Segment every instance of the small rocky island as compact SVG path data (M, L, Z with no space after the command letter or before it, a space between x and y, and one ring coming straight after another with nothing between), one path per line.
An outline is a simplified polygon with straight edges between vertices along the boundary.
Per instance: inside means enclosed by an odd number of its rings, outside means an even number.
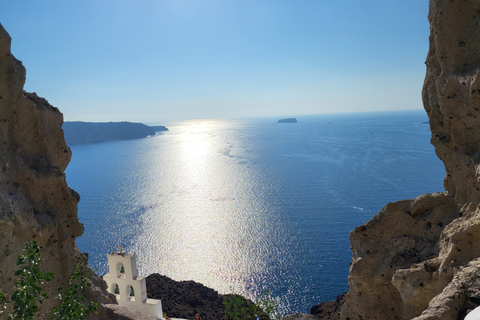
M281 119L276 122L278 123L295 123L299 122L295 119L297 118L284 118L286 119Z
M159 131L164 131L169 130L163 126L153 126L151 127L141 123L123 122L106 122L102 123L77 121L75 122L65 122L62 127L65 135L65 139L68 145L75 145L96 143L108 141L123 140L142 138L152 135Z

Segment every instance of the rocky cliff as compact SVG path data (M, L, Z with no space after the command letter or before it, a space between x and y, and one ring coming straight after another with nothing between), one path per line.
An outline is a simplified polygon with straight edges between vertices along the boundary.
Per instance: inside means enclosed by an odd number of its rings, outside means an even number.
M77 219L77 204L80 196L67 185L64 172L72 154L65 143L62 129L63 117L59 110L34 93L27 93L23 91L26 73L24 66L10 52L11 38L0 24L0 183L0 289L7 293L11 293L14 286L17 257L22 251L28 241L36 240L42 248L42 270L55 272L54 279L44 288L51 298L56 296L59 284L65 282L72 271L80 252L76 248L75 239L83 233L83 227ZM101 302L110 300L99 287L94 296ZM42 311L49 309L55 303L55 299L50 299L41 306Z
M430 35L430 47L426 62L427 68L423 91L424 106L430 120L431 140L440 159L444 162L447 175L444 180L446 192L442 193L423 195L415 199L388 204L370 221L351 232L350 237L353 255L349 278L350 290L341 313L341 319L462 319L468 311L480 304L480 236L480 0L431 0L429 9Z

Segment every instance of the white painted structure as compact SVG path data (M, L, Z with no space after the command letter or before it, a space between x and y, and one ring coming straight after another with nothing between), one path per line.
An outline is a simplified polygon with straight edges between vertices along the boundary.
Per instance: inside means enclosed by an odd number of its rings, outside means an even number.
M136 265L136 261L135 254L124 253L120 245L119 253L113 252L107 255L108 259L109 272L103 276L103 280L107 283L109 292L115 294L118 304L121 306L151 315L163 319L161 300L151 299L147 299L146 282L144 277L139 277Z
M478 307L469 313L467 315L464 320L479 320L480 318L480 307Z

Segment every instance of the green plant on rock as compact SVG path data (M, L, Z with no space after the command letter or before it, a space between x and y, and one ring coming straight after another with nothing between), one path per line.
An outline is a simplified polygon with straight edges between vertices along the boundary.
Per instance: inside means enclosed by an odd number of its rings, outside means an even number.
M41 286L43 283L51 280L53 276L53 272L42 273L40 270L40 248L35 240L26 244L23 255L18 256L17 265L22 265L21 269L17 270L14 275L20 277L15 283L15 289L9 301L8 295L0 291L0 317L5 317L9 320L32 320L38 311L39 308L37 303L41 303L48 298L47 294L42 292ZM56 320L76 320L85 319L91 313L96 311L97 307L97 303L88 301L84 296L86 288L91 285L90 279L92 275L89 269L85 267L87 262L86 258L79 257L73 273L69 276L69 283L59 288L59 293L57 297L60 301L59 305L51 310L49 315L49 319ZM7 315L7 305L11 304L13 312Z
M277 309L278 305L277 301L272 297L272 292L269 290L264 290L257 299L254 306L255 313L260 315L263 312L269 315L270 319L273 319L278 320L282 318Z
M254 303L237 294L231 294L224 297L223 303L225 307L225 320L254 320L256 315L261 320L282 319L277 309L277 301L272 296L270 290L266 290L261 293Z
M8 295L0 291L0 318L5 314L7 307L8 299Z
M254 311L251 306L248 305L247 300L243 296L236 294L231 294L224 297L223 302L225 309L225 320L246 320L253 319L254 315Z
M91 282L90 279L92 275L89 269L85 267L87 262L86 258L78 257L77 263L73 272L70 276L68 285L60 287L58 296L56 298L60 300L60 304L52 309L51 315L51 319L60 320L79 320L84 319L91 313L96 311L97 307L97 303L95 302L87 301L85 295L85 291L87 287L91 286Z
M28 320L33 319L39 308L37 302L41 304L44 300L48 298L47 294L42 292L41 285L45 282L49 281L54 277L52 272L43 273L40 269L41 258L40 257L40 248L35 240L27 243L22 255L18 256L17 265L22 265L21 269L17 270L14 274L20 278L15 283L16 290L12 294L11 299L13 303L13 313L6 318L9 319L17 319Z

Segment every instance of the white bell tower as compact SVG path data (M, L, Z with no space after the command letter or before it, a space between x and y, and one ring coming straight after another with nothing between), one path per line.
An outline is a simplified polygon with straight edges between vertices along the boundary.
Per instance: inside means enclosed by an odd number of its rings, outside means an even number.
M151 299L147 299L146 282L144 277L139 277L136 265L136 261L135 254L131 254L124 252L122 246L119 246L119 253L113 252L108 255L108 262L109 272L103 276L103 280L107 283L109 292L115 294L118 304L121 306L148 314L163 319L161 300Z

